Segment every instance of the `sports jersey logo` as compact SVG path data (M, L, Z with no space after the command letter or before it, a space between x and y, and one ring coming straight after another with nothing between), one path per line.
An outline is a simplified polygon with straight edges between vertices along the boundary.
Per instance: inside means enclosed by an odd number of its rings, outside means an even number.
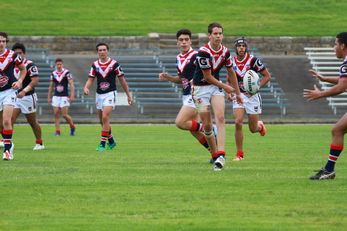
M343 74L347 74L347 65L343 65L342 67L341 65L340 73Z
M31 73L31 75L38 75L38 70L36 66L32 66L29 70Z
M9 80L9 78L8 77L3 75L0 73L0 86L1 88L7 85L7 84Z
M99 88L103 91L107 90L110 86L110 83L106 82L102 82L99 84Z
M182 80L182 85L183 89L187 89L190 85L190 83L188 79L184 78Z
M208 60L206 58L202 57L198 57L197 59L198 59L199 66L203 69L207 69L211 67L211 65L210 65Z
M56 88L57 92L63 92L64 90L64 86L62 85L58 85Z

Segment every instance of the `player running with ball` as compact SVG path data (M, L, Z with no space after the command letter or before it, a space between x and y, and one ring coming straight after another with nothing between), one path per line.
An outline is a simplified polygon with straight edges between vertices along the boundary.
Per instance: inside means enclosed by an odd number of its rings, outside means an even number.
M254 94L252 95L245 91L243 84L243 79L245 75L248 70L252 70L259 73L263 76L260 82L260 88L265 86L269 81L271 77L270 74L260 59L254 56L248 52L248 45L246 40L242 37L235 40L235 44L236 56L233 57L233 68L236 73L240 92L243 99L243 104L239 104L236 100L236 98L233 99L233 112L235 120L235 137L237 152L233 159L235 161L239 161L244 159L243 144L243 138L244 138L242 129L245 111L248 116L248 122L249 130L253 133L259 132L261 136L265 136L266 130L263 121L259 121L259 115L262 111L261 104L261 97L259 93Z

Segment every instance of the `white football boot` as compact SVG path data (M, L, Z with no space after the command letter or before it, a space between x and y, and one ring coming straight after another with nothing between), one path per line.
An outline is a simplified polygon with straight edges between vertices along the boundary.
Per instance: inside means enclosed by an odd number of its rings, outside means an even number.
M43 145L37 144L36 144L33 149L35 151L40 150L44 150L45 148L46 147L42 144Z
M214 162L213 170L216 171L221 171L223 168L225 164L225 159L221 154Z

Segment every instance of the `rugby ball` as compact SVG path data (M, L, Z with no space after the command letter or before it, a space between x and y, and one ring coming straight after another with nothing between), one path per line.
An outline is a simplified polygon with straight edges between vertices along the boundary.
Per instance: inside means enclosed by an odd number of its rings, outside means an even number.
M251 70L248 70L244 76L243 79L243 83L244 89L247 93L252 94L252 95L257 93L260 87L260 79L258 75L255 71Z

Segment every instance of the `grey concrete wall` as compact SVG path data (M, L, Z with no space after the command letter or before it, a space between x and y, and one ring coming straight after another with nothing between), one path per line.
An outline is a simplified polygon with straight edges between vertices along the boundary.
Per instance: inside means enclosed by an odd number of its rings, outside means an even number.
M27 47L38 48L49 48L53 53L70 54L82 54L95 52L95 45L100 42L105 42L109 44L111 49L123 49L127 48L134 49L148 49L163 48L160 42L165 40L160 38L160 34L152 33L147 36L104 36L98 37L76 36L10 36L10 46L15 42L23 42ZM257 48L259 52L265 55L304 55L304 47L332 47L335 39L334 37L246 37L251 47ZM196 36L198 41L195 44L203 45L208 39L206 34L201 33ZM228 47L232 47L235 37L231 36L226 36L224 39L224 44ZM166 43L171 40L174 48L175 45L175 35L169 36L166 35L165 41Z

